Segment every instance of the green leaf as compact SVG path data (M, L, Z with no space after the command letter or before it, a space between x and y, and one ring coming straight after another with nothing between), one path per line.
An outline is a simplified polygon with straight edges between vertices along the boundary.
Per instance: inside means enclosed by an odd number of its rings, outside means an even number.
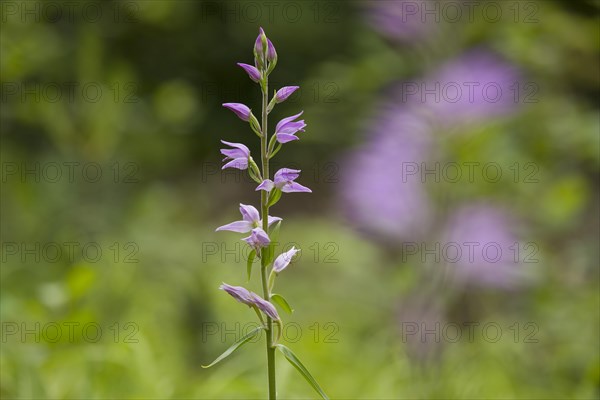
M203 365L202 368L209 368L213 366L233 353L233 352L246 343L259 333L259 332L265 328L261 326L252 331L237 341L216 359L210 364L206 366Z
M270 238L272 242L277 242L279 238L280 227L281 225L281 221L277 221L273 227L269 230L269 238Z
M270 239L270 244L263 251L262 258L263 256L263 266L266 266L270 264L274 257L275 247L278 244L280 226L282 221L278 221L270 230L268 234Z
M287 301L282 295L276 294L275 293L271 295L271 300L278 304L283 310L290 314L294 311L291 307Z
M256 256L256 250L252 250L249 254L249 256L247 262L247 273L248 281L250 281L253 263Z
M278 202L282 195L282 191L276 188L274 188L271 192L269 196L268 206L270 207L274 205Z
M303 376L308 382L323 399L329 400L328 396L324 392L313 377L296 356L290 349L280 343L275 346L283 353L286 358Z

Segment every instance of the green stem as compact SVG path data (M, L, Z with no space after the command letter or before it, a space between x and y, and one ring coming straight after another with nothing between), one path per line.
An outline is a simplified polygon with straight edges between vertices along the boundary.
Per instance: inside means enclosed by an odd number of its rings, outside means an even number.
M262 125L261 148L262 174L263 179L269 179L270 175L269 170L268 143L267 111L268 105L268 78L265 76L263 85L261 85L262 93ZM268 369L269 395L269 400L276 400L275 356L275 349L273 345L273 320L267 316L266 345ZM261 193L262 229L268 233L268 215L269 211L268 198L268 192L262 190ZM271 297L267 276L267 266L264 257L261 257L261 276L264 298L269 302Z

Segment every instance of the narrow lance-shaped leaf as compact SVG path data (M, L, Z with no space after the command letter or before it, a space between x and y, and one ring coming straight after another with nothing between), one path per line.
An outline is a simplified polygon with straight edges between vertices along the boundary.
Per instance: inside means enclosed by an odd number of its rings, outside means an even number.
M249 254L249 256L247 262L247 276L249 282L251 275L253 263L256 255L256 250L252 250Z
M287 301L282 295L275 293L271 295L271 300L279 305L285 311L290 314L294 311L291 307Z
M324 392L310 373L291 350L285 346L281 344L277 344L276 346L280 352L282 352L288 361L297 369L320 396L325 400L329 400L328 396Z
M209 368L226 358L233 353L233 352L256 336L260 331L264 329L262 326L255 329L237 341L216 359L210 364L206 366L203 365L202 368Z

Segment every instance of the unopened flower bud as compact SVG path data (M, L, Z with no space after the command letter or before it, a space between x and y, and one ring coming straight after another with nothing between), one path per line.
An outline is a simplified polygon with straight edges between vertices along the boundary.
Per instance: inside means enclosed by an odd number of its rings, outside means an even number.
M274 320L279 320L280 318L276 309L270 302L266 300L254 293L251 293L252 300L255 305L268 316Z
M277 53L273 44L270 40L270 39L267 38L267 59L269 62L273 62L277 57Z
M225 103L224 102L223 107L227 108L234 112L238 117L244 121L249 121L251 117L252 114L250 108L243 104L239 103Z
M276 103L280 103L284 101L288 98L298 89L299 89L299 86L287 86L278 90L275 95Z
M261 74L259 70L255 67L247 64L242 63L238 63L237 65L244 69L250 78L255 82L259 82L261 78Z
M256 66L259 70L263 70L266 66L266 56L265 51L268 45L266 36L262 27L259 30L259 34L255 41L254 50L254 54Z
M232 286L224 283L218 288L223 290L229 294L235 299L240 302L249 306L254 305L255 301L251 293L246 289L240 286Z

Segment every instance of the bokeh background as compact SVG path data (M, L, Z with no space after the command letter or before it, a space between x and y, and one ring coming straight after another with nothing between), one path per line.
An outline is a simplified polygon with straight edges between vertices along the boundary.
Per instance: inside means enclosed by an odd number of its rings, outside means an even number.
M271 88L296 84L302 89L271 114L271 122L302 110L308 126L300 141L285 145L273 163L303 170L299 182L312 188L314 194L288 194L271 211L282 218L281 249L296 245L304 250L278 281L277 291L285 295L296 311L285 316L285 343L295 351L332 398L355 399L509 399L591 399L600 396L598 236L600 3L592 0L570 1L170 1L85 2L4 1L1 5L1 237L2 241L0 395L7 399L173 398L234 399L266 398L266 362L263 342L251 343L212 370L201 369L256 323L254 314L217 289L221 282L245 284L246 249L236 233L215 233L214 228L239 218L238 203L258 205L259 198L250 179L236 172L220 172L219 139L245 143L257 153L257 137L220 103L241 102L259 110L259 89L235 63L252 63L252 45L261 25L278 50L279 65L271 77ZM278 358L279 396L286 399L316 398L310 387L283 358ZM259 291L257 276L247 286Z

